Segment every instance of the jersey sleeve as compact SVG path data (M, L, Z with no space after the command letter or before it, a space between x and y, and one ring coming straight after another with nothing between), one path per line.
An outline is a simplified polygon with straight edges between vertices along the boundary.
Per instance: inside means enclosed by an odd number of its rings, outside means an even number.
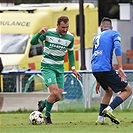
M32 38L30 42L31 45L37 45L39 42L39 40L38 40L41 35L41 33L36 33Z
M33 36L31 42L30 40L31 45L35 45L39 44L39 43L44 41L46 38L46 36L47 32L43 34L39 33L37 33Z
M119 41L115 41L114 44L115 52L116 56L122 56L122 53L120 43Z
M74 37L73 37L71 42L69 46L68 47L68 56L69 62L71 67L75 66L75 62L74 53L74 45L73 47L74 43Z
M47 32L43 34L39 37L40 41L44 42L43 41L47 38L46 37Z
M116 56L121 56L122 55L121 46L120 47L121 43L121 36L119 32L115 32L114 37L113 39L115 52Z
M68 57L70 64L71 67L75 66L74 57L74 51L68 51Z
M115 31L114 30L113 38L113 42L117 41L121 42L121 36L119 32Z

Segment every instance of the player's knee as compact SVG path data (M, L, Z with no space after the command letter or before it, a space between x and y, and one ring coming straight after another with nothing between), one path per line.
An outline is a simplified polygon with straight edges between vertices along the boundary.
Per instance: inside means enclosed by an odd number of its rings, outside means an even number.
M57 100L55 101L59 101L61 99L61 95L58 90L56 90L52 92L53 97Z
M127 85L127 87L125 89L129 96L132 94L132 89L130 85Z
M131 96L132 93L132 88L130 86L129 92Z
M53 97L56 97L54 98L58 97L58 92L56 90L52 92Z
M113 93L112 89L110 87L107 91L106 89L106 95L109 95L107 96L112 97Z
M57 101L59 101L61 99L62 95L61 93L58 93L56 100Z

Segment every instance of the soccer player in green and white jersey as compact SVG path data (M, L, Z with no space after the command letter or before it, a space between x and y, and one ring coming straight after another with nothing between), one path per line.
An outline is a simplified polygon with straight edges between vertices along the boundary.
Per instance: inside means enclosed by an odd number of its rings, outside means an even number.
M31 45L36 45L40 43L44 44L44 48L43 55L41 62L41 72L44 79L45 84L48 86L50 93L50 95L44 100L38 102L38 111L42 112L45 107L46 107L45 115L44 119L46 124L52 124L51 117L50 113L54 103L60 100L62 96L64 85L64 57L67 51L68 51L68 56L72 71L79 80L81 76L80 75L75 69L74 58L73 46L74 42L74 38L72 34L68 31L69 25L69 20L67 16L60 16L57 21L57 28L52 29L48 29L45 27L42 28L38 33L34 35L31 41Z

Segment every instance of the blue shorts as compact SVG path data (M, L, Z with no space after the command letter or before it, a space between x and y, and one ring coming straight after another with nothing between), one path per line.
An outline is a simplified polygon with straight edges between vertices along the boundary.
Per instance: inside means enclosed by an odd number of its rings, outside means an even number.
M96 79L100 84L101 86L104 90L108 90L108 86L109 87L116 93L124 90L124 89L127 85L128 84L127 81L121 81L121 78L120 78L115 70L110 70L112 71L102 72L93 72L93 74Z

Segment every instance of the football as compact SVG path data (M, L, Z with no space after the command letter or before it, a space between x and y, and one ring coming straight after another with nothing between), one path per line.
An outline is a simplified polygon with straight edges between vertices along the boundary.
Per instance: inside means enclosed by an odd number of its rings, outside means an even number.
M29 116L29 120L31 124L35 125L39 125L43 123L44 121L44 117L42 113L38 111L33 111Z

